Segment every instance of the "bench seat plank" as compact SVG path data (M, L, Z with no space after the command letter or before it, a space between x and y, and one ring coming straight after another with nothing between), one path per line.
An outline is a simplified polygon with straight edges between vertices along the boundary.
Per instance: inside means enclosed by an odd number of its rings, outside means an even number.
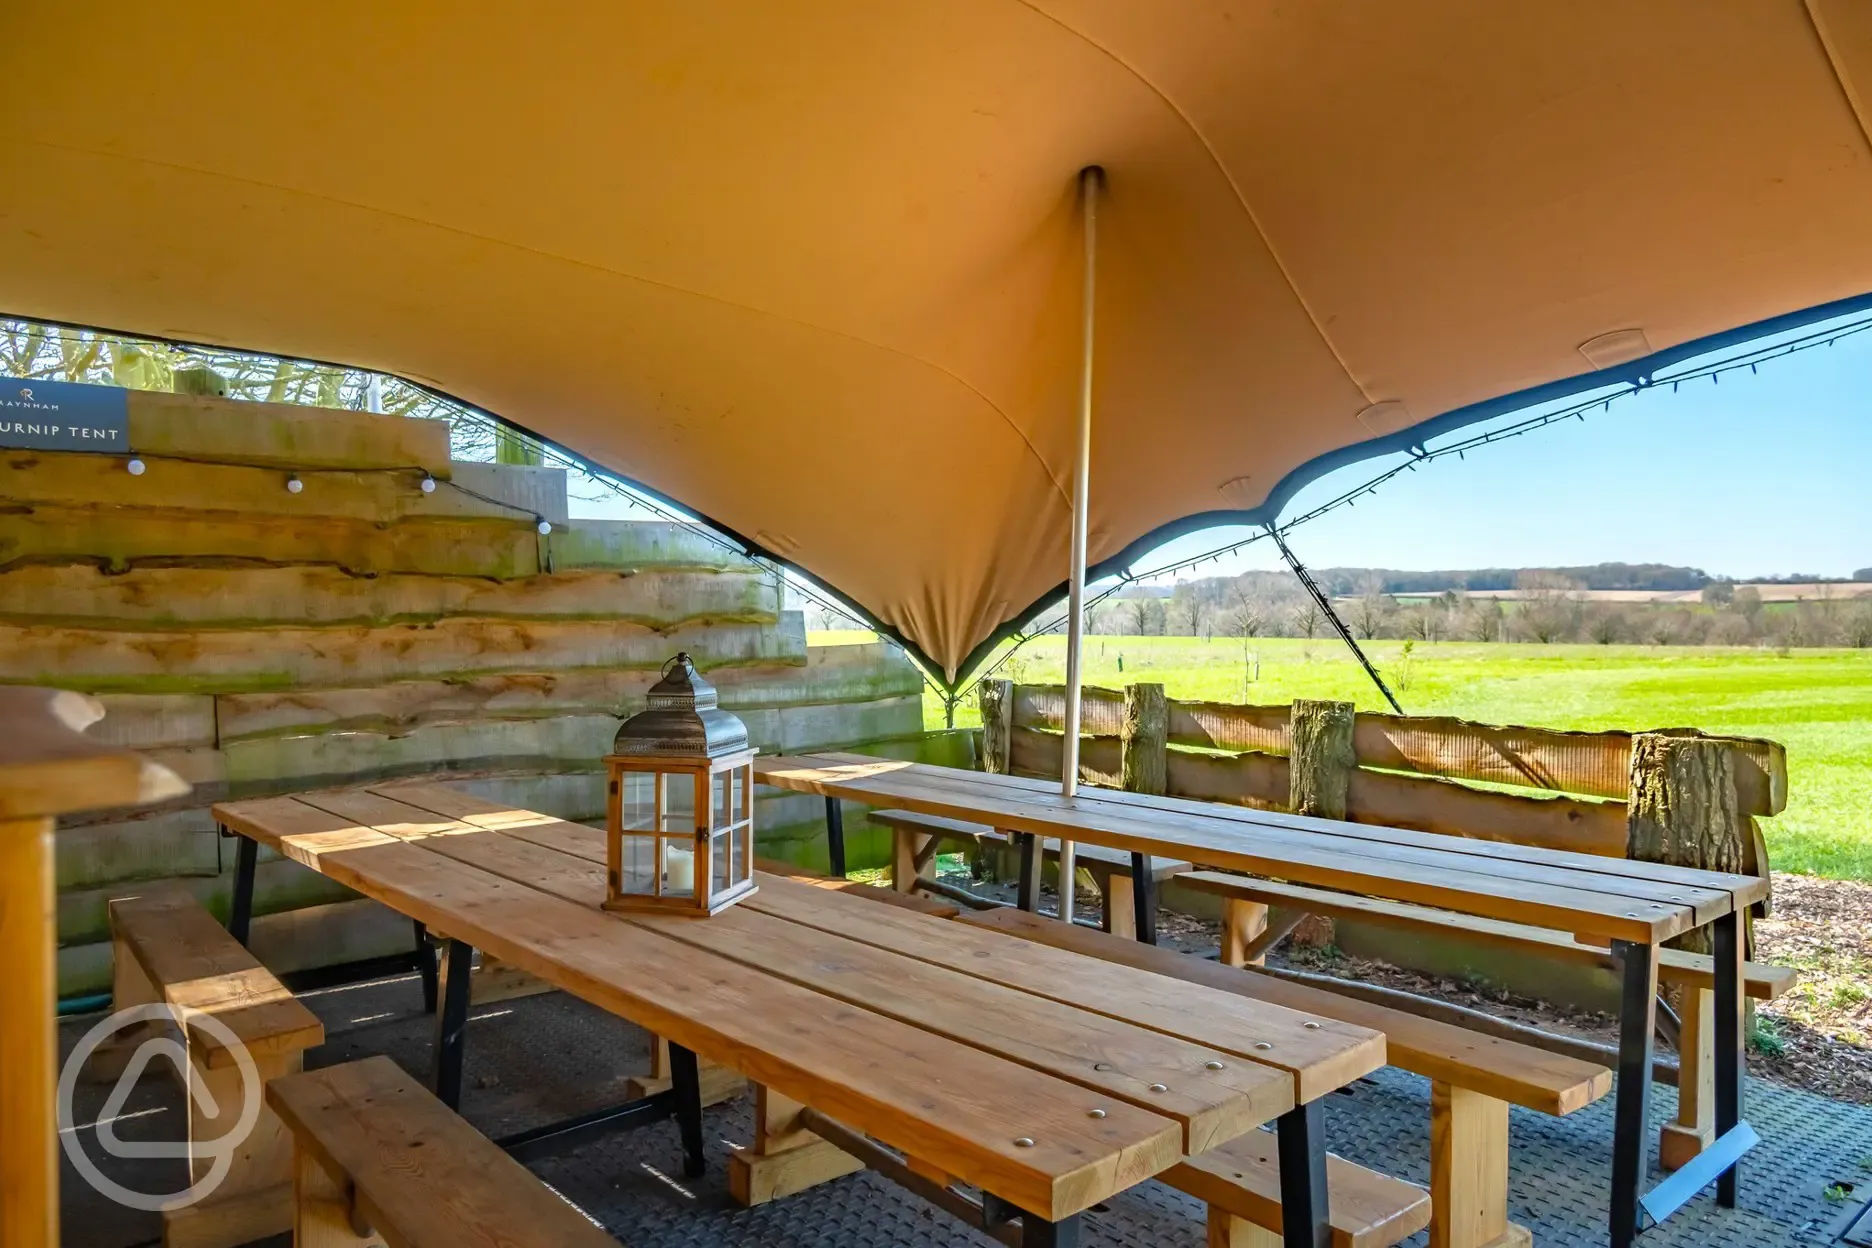
M763 874L807 886L837 891L939 918L953 918L961 911L959 906L913 894L824 874L792 864L756 857L755 870Z
M1565 933L1423 907L1218 872L1192 871L1179 877L1178 884L1206 893L1400 928L1438 928L1463 937L1613 970L1618 968L1605 947L1578 942ZM1700 988L1713 987L1712 957L1669 948L1659 950L1659 979ZM1792 989L1799 975L1793 968L1750 962L1744 964L1744 989L1753 999L1774 1000Z
M1425 1189L1355 1164L1329 1153L1327 1159L1329 1220L1334 1248L1389 1248L1430 1225L1432 1200ZM1266 1131L1255 1131L1199 1157L1187 1158L1162 1176L1162 1182L1278 1235L1283 1226L1276 1138Z
M381 832L361 836L357 821L297 801L289 812L268 800L216 806L217 819L296 860L314 863L330 877L605 1009L838 1119L900 1151L914 1154L1018 1206L1055 1220L1070 1216L1172 1165L1181 1154L1182 1132L1171 1120L656 935L588 905L570 902ZM474 830L424 838L430 845L521 844L503 833ZM812 895L889 915L897 911L814 889ZM944 1090L940 1103L932 1103L931 1088Z
M267 1101L292 1133L299 1149L309 1150L328 1171L347 1176L354 1185L358 1212L395 1248L617 1248L617 1241L556 1195L498 1147L450 1110L387 1057L377 1056L335 1067L276 1079L267 1086Z
M1267 1002L1382 1031L1386 1036L1389 1065L1552 1115L1564 1115L1588 1105L1611 1090L1611 1072L1604 1067L1334 993L1236 968L1014 910L1003 909L962 915L954 922L1008 932L1045 945L1069 950Z
M176 891L113 899L108 906L114 939L133 956L154 989L169 1005L202 1012L225 1025L254 1056L297 1052L324 1042L323 1024L191 896ZM232 1065L234 1058L217 1035L204 1028L192 1028L190 1038L212 1068Z

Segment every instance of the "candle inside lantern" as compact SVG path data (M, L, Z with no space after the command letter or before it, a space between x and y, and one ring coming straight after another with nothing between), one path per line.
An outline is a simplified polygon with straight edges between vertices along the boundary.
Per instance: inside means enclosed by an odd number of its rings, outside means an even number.
M667 893L694 893L695 879L694 850L672 843L667 843L665 861Z

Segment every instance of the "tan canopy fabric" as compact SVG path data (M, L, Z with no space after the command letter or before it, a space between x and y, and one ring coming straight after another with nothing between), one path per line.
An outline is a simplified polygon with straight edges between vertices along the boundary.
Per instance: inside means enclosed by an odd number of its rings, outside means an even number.
M429 382L680 501L831 584L948 671L1065 580L1078 330L1077 171L1103 165L1090 558L1106 562L1184 519L1266 518L1301 479L1340 458L1426 434L1421 422L1608 367L1626 375L1706 336L1872 292L1872 5L1862 0L1450 0L1308 3L1291 0L668 0L658 3L260 5L177 0L135 25L110 5L76 5L10 24L0 47L0 312L354 364Z

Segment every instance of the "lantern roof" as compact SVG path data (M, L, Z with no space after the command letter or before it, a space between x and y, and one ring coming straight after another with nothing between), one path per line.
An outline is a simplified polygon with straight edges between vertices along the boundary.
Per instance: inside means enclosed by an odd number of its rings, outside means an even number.
M747 727L736 715L718 708L717 690L698 672L687 652L680 652L664 666L662 677L647 693L647 708L625 721L614 740L614 752L620 755L651 756L711 760L748 750Z

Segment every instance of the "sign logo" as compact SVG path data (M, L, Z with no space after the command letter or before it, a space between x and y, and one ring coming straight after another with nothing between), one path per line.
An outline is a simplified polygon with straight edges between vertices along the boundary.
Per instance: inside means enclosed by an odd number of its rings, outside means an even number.
M35 379L32 383L0 382L0 447L29 449L96 452L122 454L128 451L127 390L114 387Z
M81 1038L61 1070L56 1103L61 1142L76 1171L99 1193L125 1207L151 1212L188 1207L210 1196L227 1177L236 1151L244 1144L257 1122L264 1090L252 1056L229 1027L205 1012L154 1002L114 1013L94 1026ZM181 1192L149 1193L134 1191L106 1176L87 1152L73 1110L77 1080L85 1063L104 1041L123 1033L145 1034L99 1112L95 1133L102 1152L117 1158L192 1158L192 1184ZM172 1062L201 1116L218 1122L231 1121L227 1129L214 1138L173 1141L126 1141L118 1137L114 1126L144 1070L159 1057ZM191 1073L187 1051L177 1038L192 1027L209 1034L231 1052L239 1078L239 1107L219 1105L210 1089Z

